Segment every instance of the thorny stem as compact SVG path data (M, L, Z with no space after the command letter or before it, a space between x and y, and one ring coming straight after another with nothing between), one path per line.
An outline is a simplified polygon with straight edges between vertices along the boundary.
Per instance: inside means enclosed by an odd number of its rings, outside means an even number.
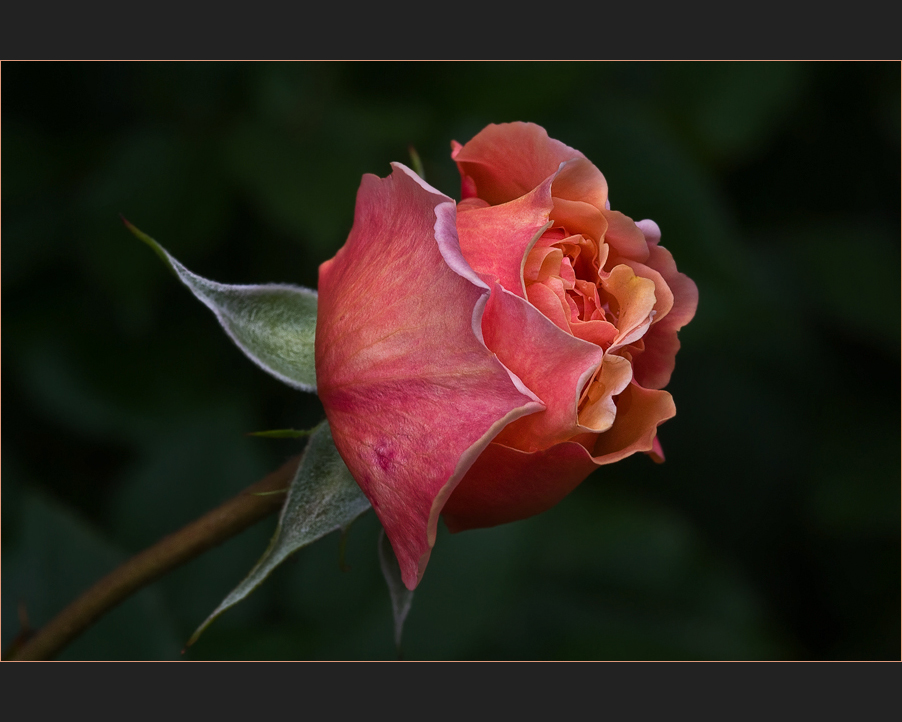
M239 533L265 517L278 511L284 502L284 495L265 493L287 489L297 469L301 456L295 456L282 466L225 503L131 558L92 586L34 634L4 654L4 659L23 660L50 660L71 641L105 614L138 590L175 568Z

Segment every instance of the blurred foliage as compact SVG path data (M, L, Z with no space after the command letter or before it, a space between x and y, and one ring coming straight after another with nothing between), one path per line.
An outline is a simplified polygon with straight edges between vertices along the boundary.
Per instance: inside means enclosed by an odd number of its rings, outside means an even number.
M600 470L553 511L519 523L452 536L443 528L407 621L402 652L407 659L899 659L899 415L893 383L899 364L899 64L305 63L3 63L3 266L2 645L18 634L22 610L37 627L112 566L254 482L302 447L303 441L248 438L247 431L313 427L323 416L318 399L283 386L243 358L212 317L118 221L121 212L199 274L227 283L288 282L315 288L318 266L341 246L350 228L361 173L384 175L415 146L430 183L456 197L459 181L448 151L451 138L464 142L490 122L532 120L589 157L606 173L615 209L659 221L665 245L700 288L699 314L685 330L672 384L679 415L660 429L668 461L660 467L639 456ZM368 513L351 530L343 574L336 534L297 554L244 603L222 615L184 659L390 659L395 656L390 599L377 560L378 521ZM65 651L65 658L175 659L188 636L263 554L274 517L156 583L117 609Z

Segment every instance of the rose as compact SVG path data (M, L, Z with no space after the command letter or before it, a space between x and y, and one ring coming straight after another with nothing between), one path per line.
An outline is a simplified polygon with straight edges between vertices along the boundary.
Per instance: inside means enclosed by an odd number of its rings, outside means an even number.
M320 268L316 345L317 387L339 452L375 510L397 555L405 584L412 590L421 578L433 546L440 513L451 531L490 526L532 516L557 504L596 468L641 451L662 462L664 454L656 437L658 425L676 414L672 398L665 390L679 345L676 332L694 316L698 291L658 243L660 232L654 221L635 222L609 207L605 177L579 152L550 138L539 125L515 123L489 126L465 145L451 144L462 179L462 201L457 205L399 163L385 180L366 174L358 192L354 224L345 246Z

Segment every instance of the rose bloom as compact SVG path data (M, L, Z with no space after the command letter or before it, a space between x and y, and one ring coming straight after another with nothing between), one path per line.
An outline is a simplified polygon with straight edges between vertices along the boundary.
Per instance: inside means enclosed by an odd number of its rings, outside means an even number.
M583 154L550 137L536 124L490 125L465 145L451 144L462 179L462 200L458 205L399 163L387 179L365 174L358 192L353 228L344 247L320 268L316 347L317 388L338 450L376 512L395 551L406 587L413 589L422 577L435 539L439 514L452 532L500 524L532 516L557 504L595 469L640 451L663 462L657 427L676 413L672 397L666 390L679 344L676 332L695 315L697 286L677 270L671 254L659 245L660 230L652 220L636 222L609 207L606 178Z

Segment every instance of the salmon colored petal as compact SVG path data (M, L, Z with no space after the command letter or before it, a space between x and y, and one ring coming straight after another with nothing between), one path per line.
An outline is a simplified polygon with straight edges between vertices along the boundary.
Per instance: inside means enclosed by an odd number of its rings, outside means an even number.
M462 253L471 267L484 277L494 277L509 291L525 299L526 295L522 279L523 267L528 251L549 225L549 216L552 206L551 192L552 176L526 195L501 205L474 208L466 202L462 203L457 216L457 228Z
M655 314L651 325L659 324L673 307L673 294L667 282L659 272L645 264L625 258L622 264L630 267L637 276L651 280L654 284L655 303L654 308Z
M474 209L489 207L490 204L483 200L475 197L468 197L459 202L457 207L458 213Z
M452 157L457 163L462 179L463 198L476 195L494 205L505 203L528 193L558 171L561 163L577 158L584 158L583 154L559 141L549 138L544 128L531 123L516 122L507 124L489 125L465 145L452 144Z
M654 442L658 425L675 416L676 410L671 396L667 391L645 389L635 383L630 383L617 399L617 414L611 429L597 437L593 452L595 463L606 464L618 461L637 452L647 452L655 450Z
M556 326L565 331L570 331L570 309L549 286L543 283L534 283L527 288L527 298L542 314L553 322Z
M343 249L320 267L316 351L317 387L339 452L373 506L397 555L405 585L412 590L421 578L435 540L437 517L448 496L481 452L502 428L514 419L545 408L498 360L482 342L481 321L489 290L463 259L456 239L454 202L427 185L408 169L396 163L386 179L365 175L358 194L354 225Z
M488 302L483 319L483 331L486 344L498 357L545 405L545 410L512 422L496 437L498 442L528 451L544 448L565 440L582 431L578 426L577 407L580 392L602 362L603 352L598 346L579 339L557 326L530 303L496 285Z
M632 368L629 360L615 354L606 354L598 374L586 390L585 397L580 406L579 415L579 424L583 429L599 433L608 431L613 424L617 413L614 397L622 393L632 380Z
M660 464L664 463L665 459L664 453L659 438L656 436L653 442L653 446L651 450L647 452L645 452L648 457L652 459L655 463Z
M583 446L574 442L565 442L544 450L528 453L496 443L490 443L451 495L444 508L443 517L450 531L455 533L469 529L488 527L519 520L544 512L557 504L584 480L597 466Z
M612 324L603 320L591 320L584 322L576 322L571 324L570 329L573 334L577 337L600 346L606 349L612 345L618 334L617 328Z
M610 430L597 436L593 458L580 443L573 441L561 443L544 450L528 453L494 442L489 445L452 493L444 508L443 517L450 531L455 533L469 529L487 527L527 518L552 508L581 483L597 466L615 462L638 452L645 452L656 461L663 461L663 452L656 436L657 426L676 414L671 397L667 392L644 390L631 383L617 400L618 416ZM594 435L582 435L579 439L590 439Z
M619 331L614 343L615 347L626 345L635 341L643 336L651 323L651 313L655 304L655 284L651 280L635 275L629 266L622 264L615 267L606 279L602 279L602 287L615 300L618 307L616 325Z
M644 344L644 350L634 358L634 377L637 383L648 389L663 389L669 382L675 367L675 357L681 345L676 331L663 324L659 326L652 326L643 338Z
M584 201L567 199L554 196L554 207L551 216L556 226L563 226L572 234L581 234L597 240L604 238L608 229L608 223L606 217L594 206Z
M615 211L606 210L602 212L608 225L604 240L610 245L614 256L645 262L649 256L649 248L643 233L637 226L632 219L622 213Z
M669 313L662 320L654 322L644 337L645 349L634 361L634 377L639 384L650 389L662 389L668 384L675 366L675 358L680 346L678 331L692 319L696 311L698 302L698 289L695 283L684 274L678 272L671 254L663 247L653 245L650 250L648 265L658 271L672 292L673 304Z
M651 246L647 265L661 274L673 294L673 307L668 315L670 327L678 329L689 323L696 313L698 302L698 289L695 283L686 275L677 271L676 265L671 254L667 249L660 246Z
M608 189L606 181L600 170L586 158L576 158L565 163L555 181L552 191L554 196L588 203L600 210L605 209L608 200L607 195Z
M560 266L563 260L563 253L559 247L546 247L542 248L534 247L528 254L524 264L523 273L523 279L525 283L544 282L551 276L559 276Z

